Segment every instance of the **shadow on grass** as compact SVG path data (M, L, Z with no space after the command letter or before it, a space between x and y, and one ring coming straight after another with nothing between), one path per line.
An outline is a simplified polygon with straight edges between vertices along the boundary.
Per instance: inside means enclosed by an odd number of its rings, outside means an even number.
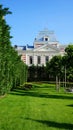
M46 88L44 89L54 87L55 89L55 84L54 86L50 85L43 85L39 86L41 85L34 85L36 84L32 85L36 88Z
M51 94L53 95L46 93L41 93L34 91L33 91L29 90L31 91L27 90L29 91L19 90L17 89L13 91L9 94L16 95L25 96L29 96L41 98L46 98L59 99L73 99L73 96L69 96L57 94L55 95Z
M66 106L73 107L73 104L71 104L69 105Z
M36 120L31 118L26 118L27 120L31 120L36 122L41 123L48 126L48 127L52 127L60 129L64 129L73 130L73 124L67 123L61 123L53 121L40 120Z

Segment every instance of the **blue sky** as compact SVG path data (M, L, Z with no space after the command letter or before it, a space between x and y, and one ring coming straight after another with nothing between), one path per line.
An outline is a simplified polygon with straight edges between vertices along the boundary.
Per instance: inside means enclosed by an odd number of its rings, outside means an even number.
M17 0L19 1L11 0L0 0L0 4L2 4L4 8L5 7L9 7L10 11L12 11L12 15L10 15L6 16L6 20L7 22L11 27L11 34L13 37L12 41L12 45L27 45L25 44L33 45L34 38L35 38L39 31L43 30L44 28L48 28L50 30L54 30L56 35L57 40L61 43L64 44L73 43L73 0Z

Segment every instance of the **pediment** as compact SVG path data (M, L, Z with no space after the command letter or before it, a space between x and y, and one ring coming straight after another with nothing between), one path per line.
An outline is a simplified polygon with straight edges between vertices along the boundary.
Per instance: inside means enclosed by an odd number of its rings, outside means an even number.
M55 52L59 52L59 49L50 44L45 44L47 45L44 45L33 50L36 51L46 51L53 52L51 51Z

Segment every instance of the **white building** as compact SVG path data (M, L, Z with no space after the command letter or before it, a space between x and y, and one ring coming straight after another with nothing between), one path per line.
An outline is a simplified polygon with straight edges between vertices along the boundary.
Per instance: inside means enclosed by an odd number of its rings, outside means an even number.
M46 62L50 60L53 56L58 55L64 55L65 51L66 45L62 45L58 42L60 41L57 41L55 35L53 31L49 31L48 29L44 29L43 31L40 31L38 35L34 40L33 46L28 46L30 45L24 46L17 46L16 50L17 50L19 55L21 55L21 58L24 62L25 63L29 66L33 64L36 65L46 65Z

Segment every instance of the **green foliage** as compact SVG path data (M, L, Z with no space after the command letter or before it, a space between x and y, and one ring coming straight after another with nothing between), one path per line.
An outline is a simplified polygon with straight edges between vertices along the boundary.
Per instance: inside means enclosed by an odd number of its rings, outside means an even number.
M48 62L46 66L48 67L49 71L50 74L54 76L58 75L59 76L60 75L62 63L61 62L62 57L60 56L55 56L50 60L49 64Z
M28 81L43 81L48 80L47 71L45 66L37 66L39 65L35 66L33 65L29 67L28 68Z
M9 92L10 90L14 88L18 85L23 84L27 79L27 69L26 65L22 62L20 57L11 45L11 44L10 37L11 39L10 33L10 29L9 24L8 26L4 17L5 16L8 14L12 14L11 13L8 8L3 8L1 4L0 6L0 95L2 95Z
M73 45L68 45L68 48L67 46L65 50L66 54L65 57L66 55L66 64L67 62L66 67L68 68L69 67L73 67Z
M66 77L67 81L69 81L73 82L73 45L68 45L65 50L66 54L63 56L62 61L63 68L65 69L66 66Z

